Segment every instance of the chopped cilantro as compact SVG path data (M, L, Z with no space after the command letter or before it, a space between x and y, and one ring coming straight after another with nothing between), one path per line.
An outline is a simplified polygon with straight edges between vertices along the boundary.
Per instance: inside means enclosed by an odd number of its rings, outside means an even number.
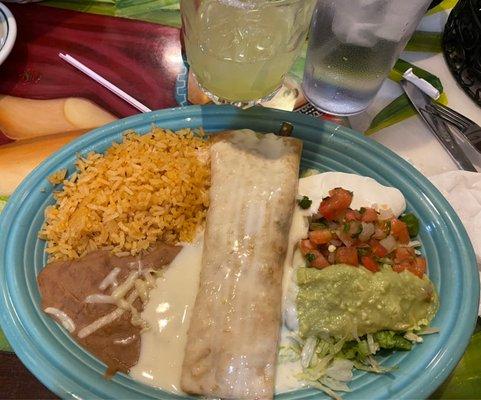
M407 351L411 350L412 346L411 342L403 337L403 335L397 332L391 331L381 331L373 334L374 340L378 343L381 348L395 350Z
M407 227L411 238L416 237L419 233L419 229L420 229L419 225L419 221L417 217L414 214L410 213L406 213L400 217L400 220L405 223Z
M361 256L365 256L369 254L369 249L365 247L364 248L360 247L356 250L358 250L358 254Z
M298 205L303 209L308 209L310 208L312 204L312 200L311 200L306 196L304 196L300 199L298 199Z

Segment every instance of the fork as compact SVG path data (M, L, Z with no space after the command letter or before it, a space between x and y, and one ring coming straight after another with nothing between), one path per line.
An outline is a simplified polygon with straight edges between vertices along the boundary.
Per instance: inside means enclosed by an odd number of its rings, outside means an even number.
M448 107L436 102L432 101L430 106L427 107L427 111L432 115L440 118L457 128L471 144L474 147L481 152L481 127L474 122L463 115Z

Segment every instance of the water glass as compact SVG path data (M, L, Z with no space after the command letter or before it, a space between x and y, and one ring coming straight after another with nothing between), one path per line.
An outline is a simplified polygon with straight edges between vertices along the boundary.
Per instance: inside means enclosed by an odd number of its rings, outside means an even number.
M431 0L319 0L315 9L309 35L309 42L303 82L303 91L311 103L320 110L335 115L352 115L361 112L367 108L374 98L391 69L431 3Z

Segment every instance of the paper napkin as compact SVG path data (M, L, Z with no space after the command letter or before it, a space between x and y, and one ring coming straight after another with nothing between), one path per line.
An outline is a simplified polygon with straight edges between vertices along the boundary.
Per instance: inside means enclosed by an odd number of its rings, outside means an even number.
M481 173L462 171L450 171L429 178L431 181L446 198L457 213L463 223L470 238L475 251L479 270L481 271ZM481 305L478 313L481 315Z

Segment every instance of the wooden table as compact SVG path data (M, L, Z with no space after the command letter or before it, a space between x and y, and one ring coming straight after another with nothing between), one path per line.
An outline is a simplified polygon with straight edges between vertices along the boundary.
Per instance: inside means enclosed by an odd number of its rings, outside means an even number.
M57 399L58 397L51 392L32 375L23 365L14 353L0 353L0 399Z

